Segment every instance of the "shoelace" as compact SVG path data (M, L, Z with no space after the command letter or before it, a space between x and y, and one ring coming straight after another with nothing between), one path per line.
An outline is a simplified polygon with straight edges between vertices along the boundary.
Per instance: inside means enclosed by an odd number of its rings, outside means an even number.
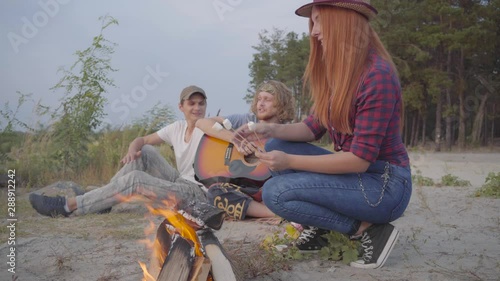
M297 245L303 244L307 242L312 238L313 238L316 233L316 231L319 229L315 227L310 227L305 229L304 229L300 235L297 239Z
M365 232L364 234L363 232L363 237L361 239L361 245L364 249L363 248L364 253L362 257L364 261L368 262L372 259L373 249L373 245L371 245L372 241L371 238L367 232Z

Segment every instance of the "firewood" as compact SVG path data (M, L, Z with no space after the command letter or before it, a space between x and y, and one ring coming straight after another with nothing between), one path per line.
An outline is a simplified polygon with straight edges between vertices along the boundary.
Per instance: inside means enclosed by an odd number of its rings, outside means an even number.
M242 279L234 269L234 268L218 239L214 234L211 229L205 229L197 232L200 241L205 248L206 255L210 260L212 264L212 273L214 280L233 281L238 281Z
M148 271L153 276L158 276L167 254L169 251L171 246L171 242L172 238L166 228L166 224L168 224L168 220L165 219L159 226L156 233L156 236L151 254Z
M175 234L172 241L170 250L168 253L161 270L158 276L157 281L187 281L189 277L194 261L194 247L190 242L183 238L179 235Z
M171 242L172 238L167 230L166 225L170 223L168 221L166 218L160 225L157 230L157 232L156 239L157 239L160 246L159 250L163 252L164 253L168 253L169 250L171 246Z
M206 281L209 275L211 267L211 263L209 259L204 257L201 257L197 256L194 263L193 267L191 271L191 276L190 281Z

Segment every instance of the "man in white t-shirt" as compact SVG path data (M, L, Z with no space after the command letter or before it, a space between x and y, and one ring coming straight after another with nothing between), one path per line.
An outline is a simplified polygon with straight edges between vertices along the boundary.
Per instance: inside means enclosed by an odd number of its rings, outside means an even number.
M34 193L30 194L30 203L37 212L43 215L50 216L62 215L67 217L71 214L78 215L93 213L100 213L121 202L119 197L128 197L136 194L156 199L176 198L179 204L178 208L185 210L203 221L206 225L215 229L220 229L224 214L212 206L206 199L206 188L195 180L193 165L198 145L204 133L194 125L197 120L205 117L207 104L205 90L193 85L183 89L180 96L179 110L184 113L185 120L176 121L155 133L134 139L130 144L128 151L121 161L125 164L111 180L109 184L73 198L67 198L59 196L50 197ZM164 142L172 146L174 151L178 170L167 162L152 145L158 145Z

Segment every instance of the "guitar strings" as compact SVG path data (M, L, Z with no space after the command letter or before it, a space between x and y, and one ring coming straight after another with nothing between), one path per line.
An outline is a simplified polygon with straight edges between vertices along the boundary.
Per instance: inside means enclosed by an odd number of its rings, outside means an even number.
M241 135L242 134L238 132L232 128L229 130L234 133L242 139L239 141L247 141L249 144L250 142L245 137ZM262 148L258 145L255 147L257 148L259 152L264 152L263 146ZM255 132L254 133L256 136L258 140L260 145L262 145L262 143Z
M255 131L252 131L256 137L259 144L257 147L259 151L259 152L263 152L265 151L264 144L263 146L262 142L259 137ZM251 120L250 121L247 115L247 125ZM250 128L249 129L250 131Z
M238 132L233 129L232 127L230 130L230 131L236 134L238 138L239 136L241 139L240 138L241 143L243 141L247 141L249 143L251 142L249 141L243 136Z

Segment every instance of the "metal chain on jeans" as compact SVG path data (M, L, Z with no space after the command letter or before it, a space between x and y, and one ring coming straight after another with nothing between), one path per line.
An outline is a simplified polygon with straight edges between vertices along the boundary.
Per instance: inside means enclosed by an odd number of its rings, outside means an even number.
M384 174L381 176L384 180L382 188L381 194L377 202L374 204L370 202L366 194L362 181L360 174L358 172L359 184L360 186L364 197L366 202L372 207L377 207L381 202L384 196L386 187L387 187L388 181L390 177L389 174L389 164L387 161L384 168Z

